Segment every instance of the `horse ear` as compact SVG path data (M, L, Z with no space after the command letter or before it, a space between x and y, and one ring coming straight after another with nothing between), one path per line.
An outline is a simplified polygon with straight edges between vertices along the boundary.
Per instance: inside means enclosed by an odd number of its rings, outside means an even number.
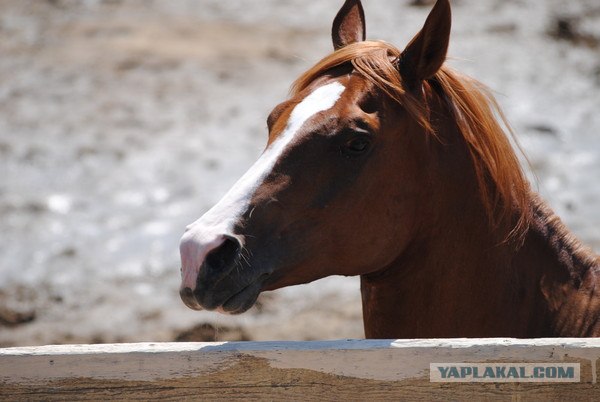
M449 0L437 0L422 29L411 41L407 46L400 57L399 67L401 75L406 79L421 81L432 77L440 68L445 61L449 43L451 24L451 11Z
M334 48L336 50L352 43L364 41L366 37L366 32L364 11L360 0L346 0L344 4L334 19L332 29L332 36Z

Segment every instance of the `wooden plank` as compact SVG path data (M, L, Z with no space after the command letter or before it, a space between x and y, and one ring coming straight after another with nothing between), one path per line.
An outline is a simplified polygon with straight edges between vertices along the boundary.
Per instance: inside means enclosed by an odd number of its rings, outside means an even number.
M51 346L0 349L0 400L53 400L161 399L172 400L190 399L213 400L225 399L264 400L286 399L299 400L352 400L409 398L413 400L440 400L473 398L493 400L520 399L559 400L600 399L600 387L596 384L600 346L600 339L570 339L562 338L525 340L502 338L486 339L368 340L353 340L310 342L161 343ZM581 375L578 383L445 383L430 382L429 371L430 363L463 363L479 363L500 362L579 363Z

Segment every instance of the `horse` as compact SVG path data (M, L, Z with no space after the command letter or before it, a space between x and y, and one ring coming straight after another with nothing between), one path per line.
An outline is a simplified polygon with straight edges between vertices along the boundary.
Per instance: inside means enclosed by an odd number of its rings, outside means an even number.
M387 42L366 40L364 9L359 0L346 0L333 21L332 36L334 51L294 81L289 98L275 107L268 117L268 142L262 155L217 204L186 229L180 244L182 282L179 295L187 307L236 314L249 310L261 292L309 282L331 275L360 276L364 327L366 338L528 337L583 337L600 335L600 258L578 241L537 194L526 179L510 140L512 132L489 89L477 81L453 70L445 64L451 29L451 12L449 0L437 0L420 31L402 51Z

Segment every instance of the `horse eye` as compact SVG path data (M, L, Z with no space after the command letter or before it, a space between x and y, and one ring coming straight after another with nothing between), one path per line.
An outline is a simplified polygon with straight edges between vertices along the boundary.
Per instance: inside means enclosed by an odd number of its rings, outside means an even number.
M370 145L370 141L364 137L357 137L359 138L354 138L346 143L343 148L344 153L348 156L357 156L362 154L368 150Z

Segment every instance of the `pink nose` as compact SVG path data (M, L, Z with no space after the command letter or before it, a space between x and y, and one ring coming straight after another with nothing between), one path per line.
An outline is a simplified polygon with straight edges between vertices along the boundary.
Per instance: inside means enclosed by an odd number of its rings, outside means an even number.
M182 276L181 291L184 291L188 287L192 293L195 289L200 269L209 253L222 245L225 241L225 236L221 234L212 235L205 233L199 233L196 231L187 231L183 236L180 243L180 251L182 267Z
M182 281L180 289L180 296L183 302L189 307L196 310L201 309L201 303L211 303L206 298L207 289L217 283L231 272L240 258L242 243L241 239L236 236L225 234L215 234L215 229L200 228L196 226L185 233L181 240L180 247L182 266Z

